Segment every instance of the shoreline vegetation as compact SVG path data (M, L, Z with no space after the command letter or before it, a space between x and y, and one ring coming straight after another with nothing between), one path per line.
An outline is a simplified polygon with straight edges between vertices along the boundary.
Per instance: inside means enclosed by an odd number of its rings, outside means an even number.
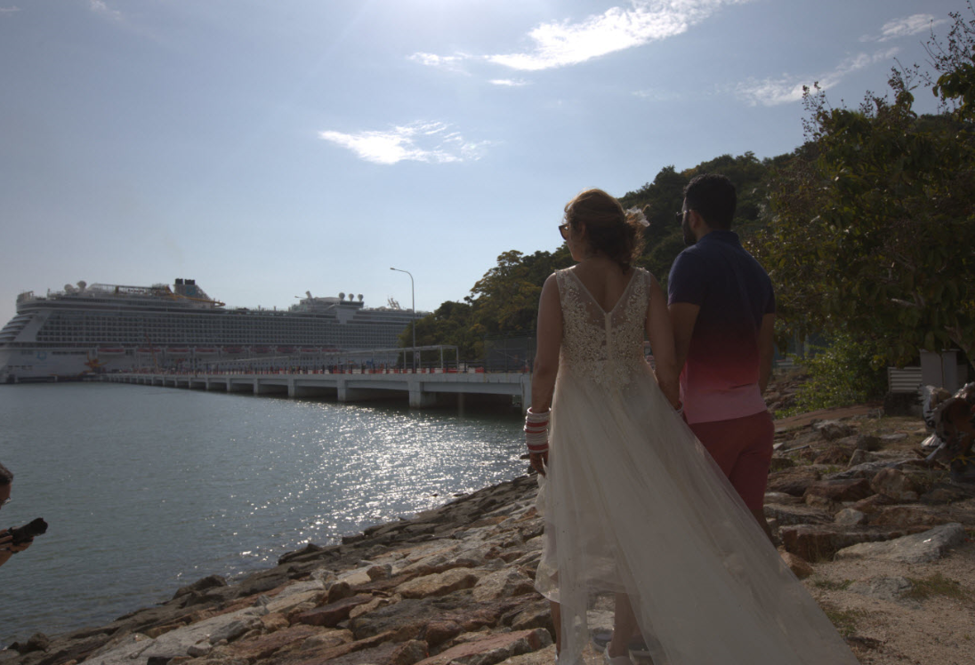
M549 604L532 587L541 549L542 520L533 506L538 484L530 474L453 499L444 506L398 521L376 525L327 548L311 544L281 557L276 566L230 582L214 574L179 589L170 600L127 614L107 624L52 636L37 633L0 651L0 665L142 664L147 665L293 665L329 662L339 665L444 665L455 662L464 665L548 665L555 660ZM948 663L966 661L975 637L969 618L975 606L975 487L950 483L946 470L925 463L919 445L927 432L919 417L887 417L870 405L777 420L776 448L765 508L783 557L850 644L861 662L879 665L907 662ZM599 599L590 614L590 628L609 628L612 621L612 598Z

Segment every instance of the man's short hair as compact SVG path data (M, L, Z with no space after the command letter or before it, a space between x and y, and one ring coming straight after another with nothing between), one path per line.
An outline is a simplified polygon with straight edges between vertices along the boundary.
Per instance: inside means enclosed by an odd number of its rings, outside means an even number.
M737 203L737 196L735 187L727 177L719 174L710 173L695 176L684 189L684 196L686 200L688 209L696 211L704 220L711 229L730 230L732 225Z
M11 484L14 476L12 472L10 471L4 466L0 463L0 486L5 486Z

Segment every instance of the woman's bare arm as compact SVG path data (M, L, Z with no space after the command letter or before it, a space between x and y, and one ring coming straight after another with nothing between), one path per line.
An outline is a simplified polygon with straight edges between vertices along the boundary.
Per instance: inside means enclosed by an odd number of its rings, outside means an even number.
M650 301L646 323L646 330L651 346L655 362L655 374L658 385L675 409L680 405L678 375L674 337L665 294L656 279L651 274Z

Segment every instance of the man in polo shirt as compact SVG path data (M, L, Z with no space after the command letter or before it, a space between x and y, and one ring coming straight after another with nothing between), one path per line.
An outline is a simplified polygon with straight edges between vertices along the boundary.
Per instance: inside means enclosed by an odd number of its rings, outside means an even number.
M675 261L669 275L668 294L669 310L674 330L678 367L682 367L680 382L685 419L699 440L704 444L767 534L772 537L763 513L764 496L772 453L774 426L762 396L771 374L775 302L771 282L765 270L741 245L737 234L730 230L737 203L736 190L728 178L715 174L695 176L685 188L681 220L686 248Z

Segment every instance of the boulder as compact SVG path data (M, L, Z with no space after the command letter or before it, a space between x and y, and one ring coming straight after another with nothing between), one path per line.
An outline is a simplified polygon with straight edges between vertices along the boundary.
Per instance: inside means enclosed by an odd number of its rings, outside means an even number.
M442 596L458 590L473 588L480 578L477 572L469 568L453 568L442 573L438 573L417 578L400 585L396 591L405 598L424 598L434 596Z
M870 516L865 513L851 508L846 508L839 511L834 518L834 523L840 526L857 526L867 524L870 520Z
M804 579L812 575L814 570L811 564L800 557L788 551L780 552L781 558L797 578Z
M895 505L882 507L880 511L869 520L873 524L883 526L893 526L898 527L924 525L930 527L950 522L948 518L927 507L919 505Z
M852 528L833 525L799 525L783 527L779 530L783 545L787 551L797 555L810 562L816 562L830 559L840 550L861 543L891 540L917 531L919 528L894 529L881 527L864 527Z
M506 568L481 577L473 588L473 596L476 601L481 602L522 595L534 592L533 580L515 568Z
M389 657L385 662L386 665L413 665L418 662L423 660L429 656L429 646L425 641L419 640L409 640L397 646Z
M916 483L909 475L897 469L887 468L876 474L870 482L870 486L874 492L884 495L897 501L910 502L917 501L919 497Z
M859 500L871 495L871 485L866 479L860 478L848 479L822 480L811 483L807 488L803 496L805 500L810 496L818 496L834 502L850 502Z
M353 608L371 601L373 596L365 594L360 594L304 612L295 617L295 621L302 624L317 626L334 627L348 618Z
M780 525L813 524L826 524L831 522L832 518L829 512L803 504L792 505L766 504L763 509L764 515L767 519L774 519Z
M838 420L825 420L812 423L812 427L821 437L827 441L834 441L846 437L856 435L857 431L853 426Z
M865 542L840 549L836 554L836 559L877 558L913 564L932 562L944 556L949 549L964 542L967 536L964 526L957 523L949 523L918 533L883 542Z
M862 451L872 452L880 450L883 446L881 438L875 435L863 434L857 435L856 444L856 449Z
M506 633L488 634L483 638L459 644L435 656L419 661L423 665L446 665L450 663L458 663L462 665L494 665L513 657L545 648L552 644L551 636L544 628Z
M808 486L820 478L820 470L805 465L804 467L795 467L771 473L768 480L767 491L774 492L779 492L799 497L803 496Z

